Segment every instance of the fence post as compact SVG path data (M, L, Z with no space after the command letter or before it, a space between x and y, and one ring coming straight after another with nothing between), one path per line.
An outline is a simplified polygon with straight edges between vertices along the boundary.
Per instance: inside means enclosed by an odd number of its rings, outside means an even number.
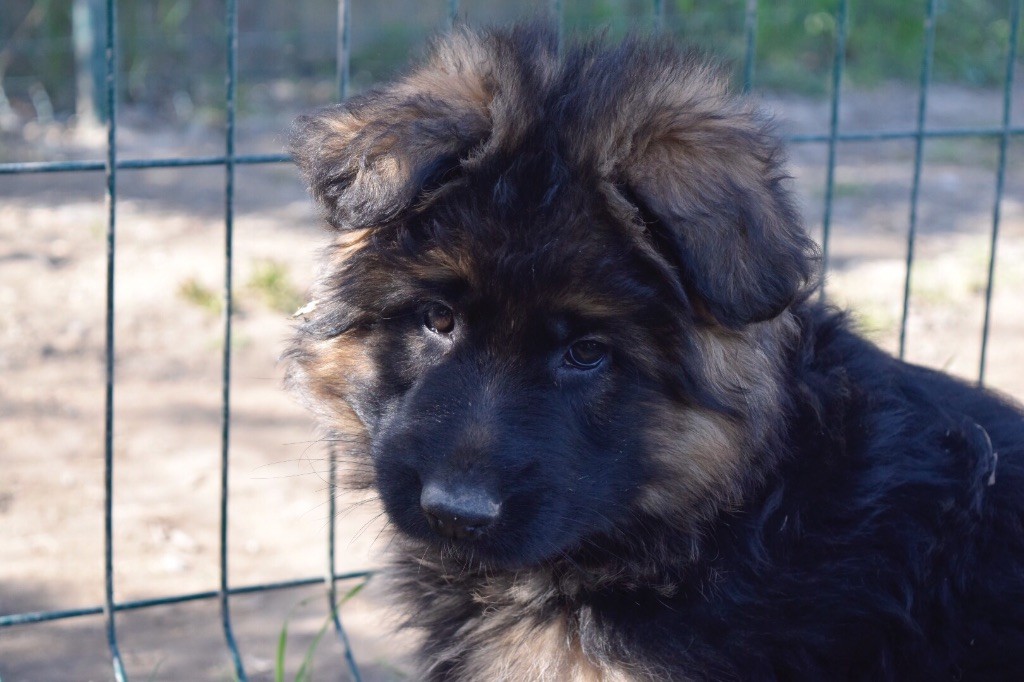
M106 0L105 84L107 119L107 156L105 166L107 185L106 189L107 231L105 350L105 389L104 490L104 612L107 638L116 682L126 682L127 678L117 640L115 621L113 539L113 467L115 348L115 267L116 245L117 164L117 67L117 11L116 0Z
M824 212L822 224L822 258L820 288L819 293L824 299L826 278L830 265L830 242L835 179L837 143L839 139L839 119L842 79L845 61L847 22L847 0L838 0L836 15L836 35L835 50L832 74L832 85L828 142L828 159L827 163Z
M898 356L901 360L905 357L912 270L915 252L915 244L922 170L928 97L930 87L936 28L936 10L937 0L929 0L924 26L925 31L920 78L913 176L911 191L905 274L901 319L900 323Z
M225 148L225 272L223 296L223 320L224 328L222 366L221 460L220 503L220 554L219 571L220 575L219 598L223 632L230 654L237 682L247 682L247 676L232 628L229 603L230 599L228 568L229 458L231 409L230 405L232 341L233 286L234 183L235 169L235 134L237 57L237 0L227 0L225 12L226 40L226 76L225 81L226 101Z
M1023 0L1015 0L1011 7L1010 25L1011 29L1007 49L1003 97L1002 120L994 202L990 246L989 250L981 349L978 374L978 385L984 385L991 320L991 309L998 241L1001 218L1001 206L1005 185L1006 169L1012 119L1013 90L1015 74Z
M105 78L104 59L104 36L102 0L74 0L72 7L72 27L76 74L76 114L79 120L92 123L106 121L102 95Z

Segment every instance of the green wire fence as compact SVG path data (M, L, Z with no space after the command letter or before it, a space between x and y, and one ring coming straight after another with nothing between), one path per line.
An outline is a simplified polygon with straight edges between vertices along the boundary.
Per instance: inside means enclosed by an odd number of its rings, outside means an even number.
M116 613L199 600L218 600L226 647L238 681L249 679L232 629L231 596L323 584L326 588L326 608L342 646L350 677L358 682L361 676L338 611L337 582L367 578L368 572L337 573L335 569L335 497L329 490L325 576L233 587L228 582L228 520L232 345L234 178L237 165L288 163L288 157L282 154L240 155L235 152L237 25L238 0L226 0L225 52L227 56L225 150L223 155L180 158L119 159L117 155L118 27L116 0L106 0L106 44L105 89L107 109L107 151L106 160L0 163L0 175L65 172L104 172L106 176L107 233L107 260L105 363L106 368L104 458L105 475L104 524L105 597L102 606L0 615L0 629L103 614L115 680L128 680L117 638ZM215 590L115 603L113 571L113 442L115 374L114 306L118 170L219 166L225 167L224 216L225 221L223 312L223 362L222 366L219 588ZM899 356L904 357L925 140L939 138L993 139L999 142L988 259L978 381L984 382L990 329L993 284L1010 138L1024 135L1024 128L1011 125L1013 84L1023 0L1011 0L1009 10L1010 33L1006 55L1001 124L993 127L931 129L925 126L934 52L937 0L928 0L924 21L925 42L922 52L916 125L913 129L872 132L842 132L839 117L845 59L849 0L837 0L834 11L836 29L828 133L790 135L788 141L795 144L821 144L827 147L827 168L822 225L822 248L826 270L829 264L837 144L913 139L915 146L909 208L906 266L900 323ZM350 0L338 0L337 27L337 94L344 99L349 83ZM742 72L743 90L750 90L754 76L758 0L746 0L744 25L745 53ZM652 0L651 21L656 28L664 23L665 1ZM561 29L564 15L563 0L548 0L548 11ZM460 11L458 0L447 0L448 16L453 23ZM334 454L329 459L329 481L332 489L338 476Z

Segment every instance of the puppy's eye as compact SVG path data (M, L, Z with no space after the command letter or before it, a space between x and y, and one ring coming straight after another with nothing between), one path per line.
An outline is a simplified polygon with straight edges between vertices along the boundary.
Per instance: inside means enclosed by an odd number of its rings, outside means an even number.
M433 303L429 305L424 314L424 326L432 332L440 334L448 334L453 331L455 324L455 319L453 311L446 305L439 303Z
M606 345L597 341L588 339L579 341L571 345L565 355L565 363L573 368L586 370L595 368L603 362L607 355L608 350Z

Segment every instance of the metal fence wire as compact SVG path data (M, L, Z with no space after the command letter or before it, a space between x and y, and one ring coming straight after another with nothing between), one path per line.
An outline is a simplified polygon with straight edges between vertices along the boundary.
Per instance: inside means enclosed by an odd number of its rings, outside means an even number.
M107 243L105 352L104 519L105 598L103 604L85 608L7 614L0 616L0 629L103 614L115 680L123 682L127 677L117 638L116 613L199 600L218 600L226 647L237 679L243 682L248 678L232 629L231 596L321 584L325 586L328 614L345 653L345 660L352 679L360 681L360 673L338 611L338 582L368 578L369 572L338 573L335 569L335 498L329 489L325 576L233 587L228 582L228 520L232 345L234 178L237 165L288 163L284 154L237 155L235 150L238 32L238 0L226 0L226 32L224 46L227 60L225 148L224 155L149 159L119 159L117 155L118 25L116 0L106 0L105 88L107 112L107 152L105 160L10 163L0 163L0 175L66 172L104 172L106 177ZM214 590L131 601L114 602L112 522L114 492L112 483L115 370L114 308L118 171L128 170L222 165L225 171L224 200L223 362L221 411L219 588ZM938 0L927 0L916 122L914 129L871 132L842 132L838 121L846 53L849 0L837 0L834 10L835 44L831 81L829 126L826 134L796 134L787 137L788 143L826 145L827 165L822 222L822 250L826 270L829 262L837 146L841 143L911 140L915 141L898 355L904 357L925 139L966 138L998 140L998 150L987 271L978 382L984 383L991 316L991 302L1010 139L1024 134L1024 127L1011 126L1012 95L1023 0L1011 0L1009 10L1010 32L1005 62L1001 124L995 127L925 128L931 82ZM349 87L350 0L337 0L337 95L344 99ZM750 90L754 77L758 0L746 0L744 25L745 55L742 72L743 89ZM664 23L664 0L652 0L650 19L655 28ZM564 21L563 0L548 0L548 11L561 28ZM459 0L447 0L449 22L454 22L459 13ZM338 473L334 456L329 457L329 482L332 489Z

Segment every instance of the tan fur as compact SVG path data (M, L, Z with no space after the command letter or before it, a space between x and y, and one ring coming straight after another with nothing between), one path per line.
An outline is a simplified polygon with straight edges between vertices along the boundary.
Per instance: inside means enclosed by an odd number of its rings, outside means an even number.
M777 410L779 390L778 366L782 353L795 333L795 323L791 313L787 312L774 319L763 323L752 324L741 330L729 330L719 327L699 328L694 335L699 351L706 381L718 391L722 393L739 389L746 396L747 409L763 413L771 413Z
M632 310L633 305L630 301L609 296L599 297L586 289L575 288L566 291L555 297L552 303L553 310L557 312L568 312L574 314L596 319L608 319L612 320L626 317Z
M338 337L323 339L308 337L303 340L301 351L289 366L289 384L303 388L301 395L306 406L318 416L321 426L328 431L332 443L331 456L337 456L348 465L344 480L353 487L362 488L372 484L372 473L366 466L353 464L369 449L369 438L364 423L349 402L349 395L355 387L373 382L375 371L362 334L347 334ZM329 296L329 292L323 289L323 275L340 268L366 245L369 230L354 230L338 236L327 251L320 279L320 288L314 290L314 309L319 303L319 298Z
M583 165L594 165L605 178L623 178L643 194L650 193L673 203L688 201L727 178L760 194L766 164L748 147L734 147L736 136L756 136L759 129L752 105L729 96L726 79L709 65L692 68L682 75L678 64L672 64L641 82L633 84L636 90L625 97L621 93L616 101L628 101L629 105L611 115L599 109L593 116L596 120L581 129L589 134L574 139L573 154ZM601 128L600 139L595 139L592 130Z
M638 506L646 512L663 516L679 517L690 525L702 520L691 518L696 507L706 507L709 499L719 500L732 498L738 477L744 464L745 439L738 426L720 414L704 409L677 406L667 402L662 404L651 406L649 428L647 432L648 447L657 466L656 473L638 498Z
M345 402L351 384L368 383L373 379L374 367L367 348L360 337L354 334L347 334L339 337L311 342L307 349L315 359L311 362L302 364L309 386L318 401L336 410L339 402Z
M322 275L328 272L339 269L360 250L366 246L366 242L372 231L367 228L340 233L335 239L327 253L327 267L325 271L320 273L322 280Z
M477 289L481 285L480 278L480 269L476 267L469 255L460 251L436 248L431 250L425 257L422 262L410 265L410 272L418 278L427 281L443 281L455 278L460 279L471 289Z
M586 653L568 613L543 613L545 584L530 576L510 582L499 577L478 587L473 600L483 608L482 615L467 622L456 636L428 662L427 673L454 660L460 661L457 676L444 678L450 682L617 682L647 682L664 679L653 672L632 664L599 659ZM440 566L429 564L424 569L445 571ZM446 594L438 592L433 599L443 601Z
M731 331L716 327L698 330L695 335L706 381L720 392L737 392L745 397L745 413L738 420L708 409L679 404L668 400L652 406L647 435L648 445L660 473L644 488L637 504L648 513L674 517L696 526L715 510L740 503L742 477L748 471L762 469L750 463L750 454L769 434L755 432L750 425L764 422L764 415L779 414L781 392L778 359L787 341L796 331L792 315L787 312L774 320L750 326L742 331Z
M534 100L521 90L523 84L495 73L502 63L501 44L483 40L480 35L467 31L455 31L445 42L438 44L429 61L389 88L391 99L386 111L371 110L365 118L359 108L343 109L319 117L328 130L321 137L315 155L322 159L351 157L356 152L352 191L373 195L408 186L413 174L440 156L459 154L467 164L475 156L486 155L496 147L515 144L525 131L523 123L533 119L532 113L523 110L523 104ZM554 78L557 72L557 60L555 54L535 54L537 71L543 80ZM450 135L451 128L442 125L439 133L429 133L421 124L425 121L443 122L457 119L461 130L458 136ZM480 143L475 152L464 148L469 139ZM395 201L412 200L412 195L395 197Z
M431 57L428 63L401 81L395 89L402 94L415 96L426 92L439 99L462 108L472 108L485 111L494 94L488 83L493 81L493 77L486 71L492 63L486 48L475 34L455 32Z
M579 640L568 632L564 618L557 618L545 623L522 621L507 623L496 613L490 617L496 623L475 628L471 636L477 644L464 654L464 664L459 670L463 673L451 682L475 682L482 680L517 682L631 682L645 678L633 675L626 668L609 664L598 666L588 658L582 649Z
M369 447L369 438L363 421L349 403L347 395L354 383L371 381L374 366L369 362L366 349L359 340L347 335L338 338L312 342L306 347L307 357L291 365L289 382L303 387L306 405L317 414L321 425L328 430L331 454L347 465L344 479L351 488L365 488L373 483L372 471L365 465L358 463Z

